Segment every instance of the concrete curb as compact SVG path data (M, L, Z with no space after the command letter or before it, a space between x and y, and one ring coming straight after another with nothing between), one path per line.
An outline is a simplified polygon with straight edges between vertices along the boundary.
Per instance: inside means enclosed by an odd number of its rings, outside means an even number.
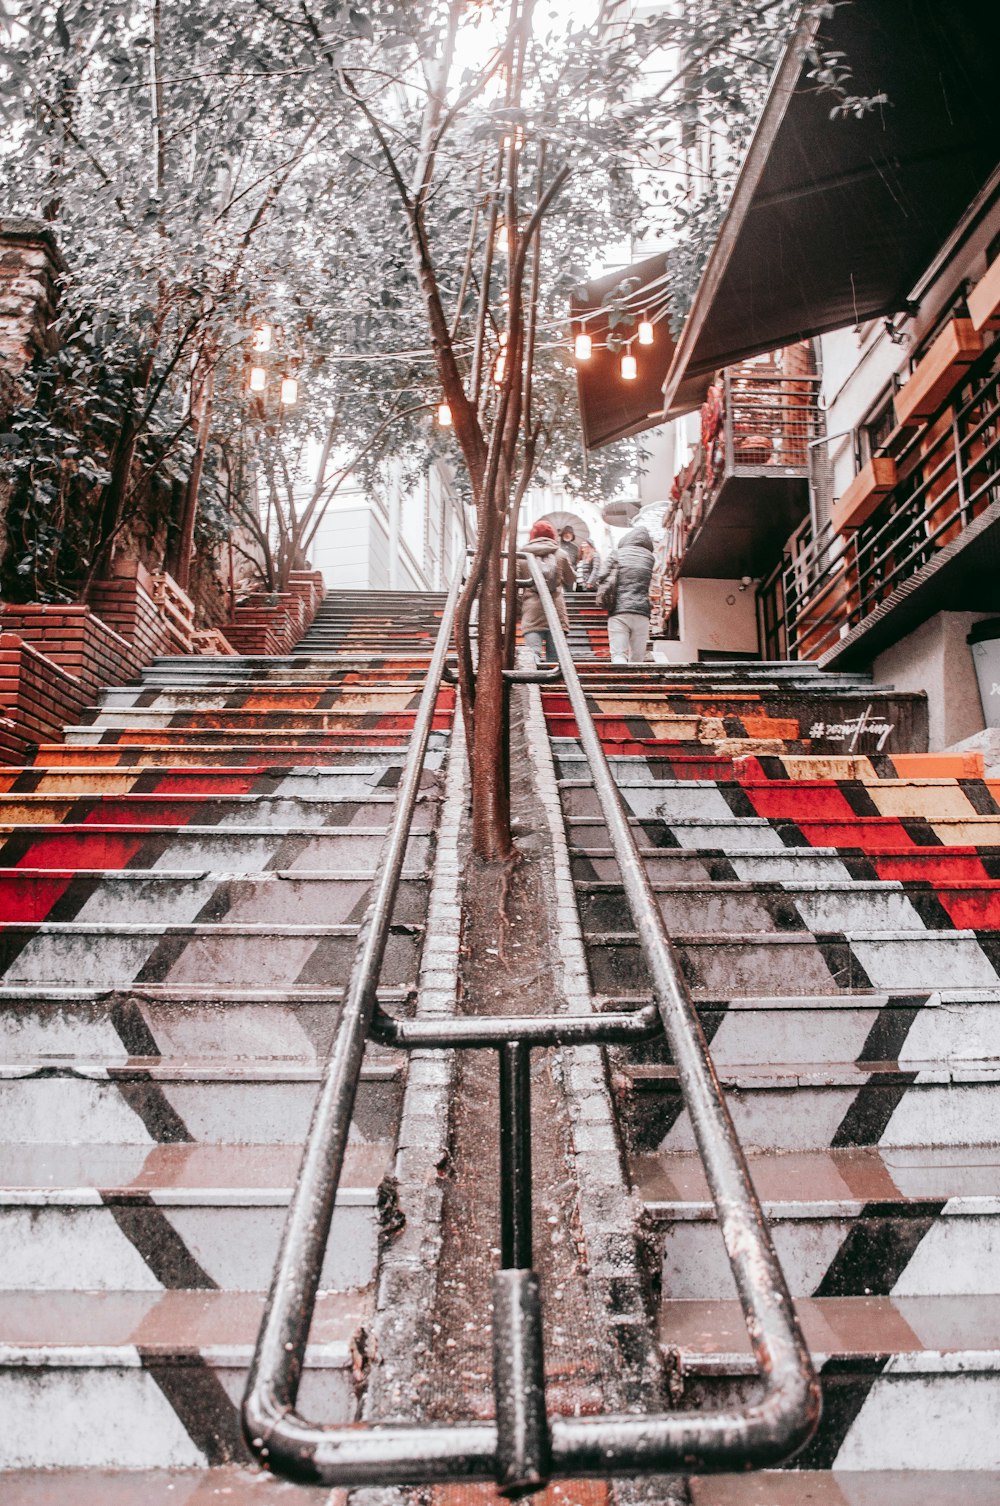
M661 1368L647 1292L641 1277L642 1257L639 1234L643 1212L641 1203L629 1188L613 1105L607 1083L603 1050L599 1047L579 1047L562 1050L565 1095L573 1133L575 1166L595 1317L604 1334L605 1370L609 1410L648 1410L661 1404ZM549 906L559 950L564 996L570 1013L591 1013L593 1002L553 760L538 686L529 686L525 719L538 799L545 818L550 860L545 879L550 888Z
M449 1143L449 1112L454 1066L454 1052L410 1052L394 1171L399 1208L406 1223L382 1251L373 1326L374 1360L360 1413L365 1421L415 1420L414 1396L420 1391L425 1359L431 1344L436 1287L442 1240L442 1208ZM461 925L459 836L464 815L468 781L466 750L460 711L455 712L439 825L416 1007L417 1019L454 1015L458 980ZM349 1499L358 1506L396 1506L414 1498L410 1490L354 1490Z

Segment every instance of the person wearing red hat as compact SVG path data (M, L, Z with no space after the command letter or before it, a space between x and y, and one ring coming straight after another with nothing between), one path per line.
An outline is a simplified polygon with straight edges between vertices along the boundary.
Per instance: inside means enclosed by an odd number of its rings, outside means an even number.
M567 555L559 545L554 527L542 519L532 525L524 552L531 554L538 560L549 591L554 599L559 620L564 630L569 630L565 601L564 588L574 586L575 572ZM555 657L554 645L548 628L543 605L533 584L527 564L520 560L518 567L518 581L524 583L521 594L521 626L524 639L539 664Z

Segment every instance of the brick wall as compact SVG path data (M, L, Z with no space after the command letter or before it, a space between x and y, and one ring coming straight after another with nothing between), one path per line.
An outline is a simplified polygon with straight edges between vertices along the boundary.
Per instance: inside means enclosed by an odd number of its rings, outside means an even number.
M91 697L80 680L60 667L49 657L40 653L17 633L4 631L0 635L0 762L24 763L39 742L61 741L65 724L76 719Z
M36 356L54 349L53 323L56 301L56 280L64 265L50 228L41 221L0 218L0 370L4 375L8 399L12 394L16 380ZM0 390L0 406L4 395Z
M0 626L6 632L14 633L41 655L72 677L85 696L84 705L93 705L99 692L104 686L124 684L137 677L143 665L150 661L87 606L50 606L39 604L5 604L0 613Z
M0 422L21 397L18 380L37 355L51 351L55 344L53 329L56 301L56 280L64 265L49 227L39 220L0 218ZM9 502L9 487L0 480L0 562L8 551L6 515Z

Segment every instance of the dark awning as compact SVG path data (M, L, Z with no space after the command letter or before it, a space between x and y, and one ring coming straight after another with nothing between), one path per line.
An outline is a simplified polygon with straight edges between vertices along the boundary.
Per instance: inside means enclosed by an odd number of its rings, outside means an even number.
M667 317L667 257L661 253L585 284L584 296L571 299L571 324L573 335L586 331L593 339L593 352L589 360L577 362L578 395L585 446L591 450L664 422L662 387L675 350ZM636 321L645 314L655 321L653 346L631 345L639 367L636 380L626 381L620 375L621 353L606 348L611 307L629 311ZM683 387L673 412L685 412L701 404L706 383L698 380ZM615 332L627 336L636 333L634 323Z
M967 232L995 194L1000 160L1000 3L986 0L853 0L819 22L822 46L843 53L854 74L847 87L853 95L887 94L889 103L862 117L830 118L833 96L817 93L800 40L790 47L778 72L676 350L663 392L669 409L691 378L796 340L904 310L922 277L961 223Z

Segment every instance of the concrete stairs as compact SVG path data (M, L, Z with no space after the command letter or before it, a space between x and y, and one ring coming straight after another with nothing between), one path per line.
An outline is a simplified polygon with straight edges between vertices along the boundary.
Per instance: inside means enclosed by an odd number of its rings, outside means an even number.
M337 590L329 592L298 647L303 652L361 653L374 655L430 653L445 600L445 593L395 591L388 593Z
M825 1412L816 1438L787 1471L691 1481L693 1506L867 1506L1000 1499L1000 1451L992 1421L1000 1400L1000 790L967 758L925 755L920 703L855 676L824 678L803 664L609 666L582 661L581 676L663 915L679 953L822 1380ZM683 1406L717 1405L752 1396L756 1385L742 1318L669 1054L660 1042L608 1054L630 1177L645 1206L660 1296L660 1344ZM650 996L642 956L565 695L555 686L543 690L592 985L611 1007L633 1007Z
M110 691L30 767L4 769L0 782L0 1225L5 1255L0 1272L0 1490L5 1501L25 1506L53 1489L75 1503L327 1500L328 1494L280 1484L249 1470L237 1410L320 1073L389 821L440 605L407 597L392 648L370 600L356 596L321 607L309 644L285 658L158 659L138 684ZM359 1336L370 1320L381 1227L393 1217L392 1166L406 1065L401 1055L372 1046L365 1060L342 1183L303 1384L303 1406L332 1420L354 1418ZM381 981L382 998L402 1008L418 978L440 788L454 697L443 691Z

